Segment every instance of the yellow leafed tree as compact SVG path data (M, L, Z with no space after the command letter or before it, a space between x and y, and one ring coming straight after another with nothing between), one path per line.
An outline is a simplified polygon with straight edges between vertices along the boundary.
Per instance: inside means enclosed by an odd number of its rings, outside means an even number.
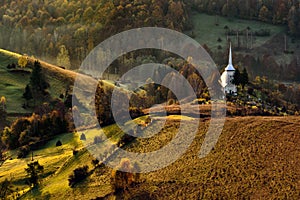
M67 68L65 69L70 69L71 67L70 59L68 50L66 49L65 45L61 45L60 48L59 55L58 53L57 60L57 65L59 66Z
M5 110L6 103L6 99L3 95L0 100L0 103L3 110Z
M124 190L134 182L134 174L129 172L124 172L127 171L131 171L134 167L131 163L129 159L125 158L123 158L120 163L118 169L119 170L113 170L112 173L112 180L116 190Z
M28 62L27 56L21 56L18 60L18 64L21 68L25 68L27 66Z

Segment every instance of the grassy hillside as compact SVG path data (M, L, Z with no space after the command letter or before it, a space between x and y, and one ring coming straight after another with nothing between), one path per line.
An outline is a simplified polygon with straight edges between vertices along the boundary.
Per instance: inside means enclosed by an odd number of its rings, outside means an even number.
M196 41L198 41L201 45L206 44L210 48L213 53L220 51L225 51L228 49L227 36L225 27L227 26L229 29L234 31L239 30L246 30L249 26L248 50L246 43L246 35L239 36L240 42L242 49L235 49L234 53L252 54L255 58L261 56L265 54L274 55L275 60L280 64L284 63L289 64L294 56L298 56L300 52L299 45L299 38L298 40L287 35L286 39L287 45L287 50L295 52L292 54L284 54L285 42L284 37L286 28L282 25L274 25L262 22L251 20L246 20L234 18L228 18L226 17L203 14L204 13L193 12L192 17L193 25L194 27L192 31ZM261 31L259 30L270 30L270 36L253 36L252 40L254 45L251 45L251 32ZM232 35L234 36L229 36L232 42L233 47L237 47L237 39L236 35ZM218 49L220 45L223 49ZM221 41L218 40L220 37Z
M25 101L22 97L25 87L29 82L30 73L11 71L6 68L8 64L17 63L18 59L21 55L11 52L0 49L0 71L1 75L0 90L0 95L6 97L7 101L7 112L11 114L12 113L22 114L23 113L29 113L32 111L23 109L22 106ZM64 79L68 80L67 73L62 73L62 71L58 71L60 69L49 68L46 63L42 63L47 80L51 86L49 90L53 98L58 98L61 93L65 91L68 81L64 81ZM54 72L56 69L57 73L61 73L61 76L57 76ZM30 71L29 69L26 71Z
M13 184L13 190L16 191L14 195L22 195L22 199L43 199L50 195L53 197L53 195L64 196L67 198L71 198L76 193L76 189L72 190L68 185L68 178L75 168L85 165L88 165L91 169L93 168L91 162L93 158L83 146L82 142L78 139L81 133L67 133L69 134L58 135L46 144L40 147L40 149L33 151L34 160L38 160L40 164L44 166L44 175L40 187L29 192L29 187L25 183L26 179L26 175L24 170L29 162L31 161L31 155L24 159L17 159L17 151L12 151L8 152L10 159L4 162L0 168L0 183L7 178L12 180ZM85 132L87 140L100 135L102 131L96 129L92 129ZM118 131L116 124L105 128L103 130L106 134L113 135L117 129ZM111 188L109 184L105 192L99 193L112 193ZM56 148L56 143L59 139L62 143L62 146ZM75 157L73 154L73 150L75 149L79 151ZM103 179L96 183L98 186L103 184ZM121 135L116 135L116 137L120 137ZM92 184L88 186L92 188Z
M300 156L299 139L300 121L298 117L247 117L243 118L228 118L225 125L223 132L215 149L205 159L198 159L198 153L210 120L201 122L198 133L193 143L184 155L174 163L166 168L153 172L141 175L141 182L129 188L126 198L133 199L133 197L152 199L213 199L222 197L228 199L242 199L246 198L263 199L286 198L294 199L300 195L300 173L299 166ZM22 195L22 199L90 199L98 197L103 197L108 195L108 199L115 199L110 183L111 169L106 167L96 169L89 178L72 189L68 185L67 178L76 167L87 165L92 169L91 162L93 158L84 148L76 156L72 156L72 150L75 146L78 150L82 147L76 134L67 134L55 138L33 154L45 168L45 176L39 188L27 193L28 188L24 183L24 169L30 158L19 160L13 159L5 162L0 169L0 181L11 176L14 183ZM135 152L153 151L165 145L174 136L179 124L178 117L169 117L164 129L158 134L148 139L138 139L126 147L126 149ZM106 128L107 133L116 132L118 128L114 125ZM59 139L63 142L63 147L55 147L55 143ZM155 123L149 126L150 131L155 129ZM96 130L91 130L91 135L100 133ZM193 120L187 117L187 121Z
M274 25L252 20L246 20L235 18L230 18L194 12L192 13L193 29L187 33L196 39L202 45L206 44L212 57L221 70L223 68L228 64L228 51L229 45L227 41L227 37L231 41L233 49L233 64L240 69L247 68L250 78L254 80L256 76L266 76L273 80L290 81L298 81L299 77L299 60L300 52L299 39L290 36L286 34L286 27L281 25ZM237 35L237 31L239 31L238 37Z
M132 189L133 193L141 191L149 191L149 187L153 197L160 199L218 199L222 198L229 199L269 199L280 198L293 199L298 197L300 193L300 170L298 170L300 150L299 146L300 138L299 131L300 129L299 118L275 118L253 117L247 117L245 118L228 118L221 136L217 145L212 153L204 159L200 159L197 157L203 137L203 133L206 131L207 123L203 124L193 144L186 154L179 160L169 167L162 170L144 175L148 183Z
M22 97L24 90L26 86L29 82L30 73L15 72L7 69L7 64L18 63L18 58L22 56L16 53L1 49L0 50L0 72L1 76L0 89L0 96L5 96L7 100L7 112L10 114L19 114L30 113L32 110L26 110L21 107L25 101ZM76 77L83 78L80 80L85 80L88 88L88 84L96 84L96 80L88 76L77 73L73 71L67 70L61 68L43 61L39 60L41 64L43 69L43 73L45 74L46 78L50 85L49 91L52 98L58 98L60 94L64 93L66 90L66 88L73 84ZM33 62L37 59L29 57L28 59ZM30 72L30 69L24 69L29 72Z
M25 86L29 81L29 77L28 75L20 74L16 74L9 72L8 71L6 67L9 64L18 62L17 61L17 57L12 54L7 53L9 52L0 51L0 72L1 76L0 89L0 96L5 96L7 100L7 110L9 113L14 112L24 113L28 112L21 107L24 100L22 99L22 95L24 91Z
M49 180L49 177L53 176L61 167L65 165L69 162L75 162L69 158L72 157L72 149L76 147L79 144L77 135L71 134L72 133L60 136L59 136L46 144L45 146L41 147L43 149L32 152L35 160L38 160L41 165L45 166L44 170L45 176L45 180ZM17 159L12 151L12 159L5 162L1 167L1 182L6 178L12 178L14 185L14 189L18 188L19 193L22 194L27 192L29 188L24 182L26 175L24 169L26 168L27 164L31 159L31 155L24 159ZM60 139L64 145L60 147L55 147L55 143ZM71 172L67 168L62 172L66 173ZM66 177L66 180L68 175L64 176L60 172L60 177ZM60 188L61 180L56 182ZM54 184L53 188L57 187Z
M270 36L264 37L254 37L253 48L261 46L277 34L282 32L285 30L284 26L272 25L265 23L256 21L237 19L233 18L229 18L218 16L216 19L216 16L199 13L195 13L192 15L192 19L194 27L194 31L195 39L201 44L207 44L211 50L216 51L220 45L225 49L227 49L226 32L224 28L226 25L229 29L236 30L244 30L248 27L250 27L252 31L257 31L261 29L270 29ZM237 41L235 36L231 36L233 44L236 45ZM222 38L222 41L218 42L218 38ZM215 25L217 21L218 25Z

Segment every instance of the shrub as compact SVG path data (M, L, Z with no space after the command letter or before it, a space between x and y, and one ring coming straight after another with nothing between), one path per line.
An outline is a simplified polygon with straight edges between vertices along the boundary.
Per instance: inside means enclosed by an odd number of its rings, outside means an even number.
M25 170L28 176L29 176L28 183L31 187L32 185L34 186L38 185L39 181L38 181L40 176L43 172L44 168L42 165L40 165L38 161L37 161L27 164L27 168Z
M169 99L167 103L167 105L174 105L175 104L175 100L173 99Z
M75 149L73 149L73 156L76 156L77 155L79 151Z
M99 160L97 159L93 159L92 162L93 165L96 166L99 164Z
M16 68L16 64L14 63L10 64L8 64L7 67L7 69L15 69Z
M62 143L59 139L56 143L56 147L62 146Z
M28 145L27 145L20 147L20 148L18 152L17 157L18 159L23 158L24 158L29 154L30 150L30 146Z
M123 158L120 163L117 170L113 170L112 173L112 183L117 193L123 191L134 182L134 174L132 173L126 172L124 171L129 171L133 169L134 167L133 165L132 167L130 160L126 158Z
M95 137L94 138L94 144L99 144L99 143L103 142L103 141L102 137L98 136L97 136Z
M125 171L129 171L134 170L134 169L138 171L140 170L140 166L136 163L135 162L133 166L128 158L123 158L120 162L120 163L117 169L112 171L112 185L114 186L116 193L121 192L125 190L131 185L139 181L140 178L140 174L138 173L125 172Z
M135 137L127 134L124 134L120 139L118 142L117 146L121 147L122 146L125 144L127 144L135 140Z
M73 171L73 174L70 175L68 181L69 179L69 186L72 188L73 187L78 183L85 179L88 175L88 166L86 165L82 167L80 167L78 168Z
M80 140L84 140L85 141L86 140L86 136L83 132L80 137Z

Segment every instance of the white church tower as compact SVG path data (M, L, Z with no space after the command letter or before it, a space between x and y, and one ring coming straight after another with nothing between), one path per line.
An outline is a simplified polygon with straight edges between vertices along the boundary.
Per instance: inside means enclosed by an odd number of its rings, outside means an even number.
M229 58L229 62L223 73L221 77L222 85L226 94L235 94L237 93L237 89L235 85L232 83L234 74L235 72L235 68L233 67L232 60L232 52L231 45L230 43Z

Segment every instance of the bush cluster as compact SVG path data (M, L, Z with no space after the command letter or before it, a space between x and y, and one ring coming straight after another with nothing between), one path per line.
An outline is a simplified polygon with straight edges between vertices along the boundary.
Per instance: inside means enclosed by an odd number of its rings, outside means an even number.
M74 173L70 175L68 181L69 179L69 186L72 188L78 183L85 179L88 175L88 167L86 164L85 166L77 168L72 172Z

